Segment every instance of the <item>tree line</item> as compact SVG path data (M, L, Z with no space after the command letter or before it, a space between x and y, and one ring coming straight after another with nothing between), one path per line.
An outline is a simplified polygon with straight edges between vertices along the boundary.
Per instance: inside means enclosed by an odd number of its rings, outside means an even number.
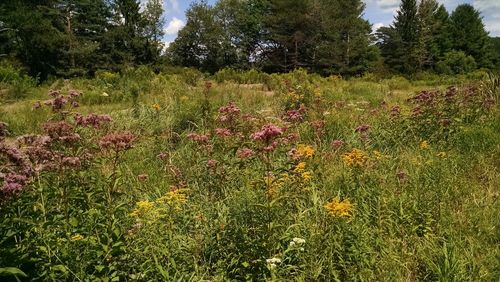
M163 53L163 0L148 0L141 6L140 0L13 0L0 3L0 54L21 63L31 74L44 77L48 75L67 76L91 75L100 69L119 71L125 67L137 65L175 65L195 68L212 73L227 67L241 69L257 68L267 72L286 72L300 67L324 75L336 74L348 76L359 75L367 71L409 74L425 71L452 74L466 72L479 68L498 69L500 64L499 49L499 38L491 38L485 29L480 13L468 4L459 5L451 14L436 0L402 0L392 24L374 31L371 24L362 17L366 7L362 0L220 0L211 6L205 1L194 1L186 12L186 24L173 43Z
M124 67L129 66L155 63L159 61L162 53L163 19L163 0L147 0L143 6L136 0L10 0L0 2L0 54L19 62L34 76L39 76L43 79L50 75L67 77L88 75L92 75L99 69L113 70L118 71Z

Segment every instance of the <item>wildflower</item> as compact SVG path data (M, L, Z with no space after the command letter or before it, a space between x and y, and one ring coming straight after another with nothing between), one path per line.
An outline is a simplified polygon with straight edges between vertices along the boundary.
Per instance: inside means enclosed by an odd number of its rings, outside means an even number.
M79 234L75 234L75 235L71 237L71 241L79 241L85 238L83 236Z
M355 132L360 133L362 134L367 132L371 127L370 126L365 124L366 125L361 125L356 128L355 131Z
M104 97L109 97L109 94L105 92L104 92L100 95Z
M209 135L207 134L201 134L193 133L189 133L187 136L187 138L199 144L208 143L209 139Z
M100 139L99 144L103 149L109 149L113 150L117 152L125 150L132 148L132 143L136 138L135 136L129 133L113 133L105 136Z
M165 195L157 200L156 202L160 204L166 204L176 210L181 210L181 206L185 203L187 202L187 197L186 193L189 189L183 188L172 187L170 191Z
M228 137L232 136L232 133L230 129L224 128L216 128L215 131L216 135L218 135L220 137Z
M65 157L61 160L61 164L68 167L74 168L78 168L81 166L81 162L80 158L76 157Z
M446 152L440 152L436 155L441 158L445 158L447 156Z
M328 212L331 215L335 217L348 217L352 216L352 210L353 206L348 199L347 199L340 201L340 197L336 197L331 201L324 205L324 207Z
M158 111L162 108L161 107L158 103L156 103L152 105L152 108L157 111Z
M308 180L312 179L312 172L303 172L301 175L302 179L305 181L310 181Z
M246 148L242 148L244 149L239 149L236 154L239 157L237 158L244 159L249 158L255 155L255 152L253 150Z
M368 158L365 153L361 150L357 149L353 149L351 152L347 153L342 157L345 164L349 166L361 166L365 165L368 160Z
M211 159L207 161L207 167L211 169L214 169L217 165L218 162L215 160Z
M336 149L338 149L344 145L344 141L340 140L337 139L337 140L332 141L331 146Z
M376 150L374 150L373 153L375 159L377 160L381 160L383 157L383 156L380 151Z
M299 163L295 166L294 171L295 172L299 173L304 171L305 167L306 167L306 163L305 162L301 162Z
M75 117L75 121L78 126L87 127L93 126L96 130L97 129L104 123L108 123L112 121L112 120L111 116L107 115L103 115L89 114L88 116L84 116L78 113Z
M425 150L430 148L430 146L428 142L428 141L425 140L421 142L420 145L420 149Z
M151 202L147 200L143 200L136 203L136 207L132 212L130 215L133 217L140 218L147 216L154 208L154 204Z
M395 118L400 116L401 112L401 107L396 105L391 108L390 114L392 118Z
M42 106L40 102L41 101L38 101L34 103L32 109L35 110L41 108Z
M289 122L299 122L303 120L303 113L305 112L305 108L302 107L298 110L290 110L286 112L284 117L282 118L285 120Z
M272 124L267 124L262 127L260 131L254 133L250 136L253 140L258 141L263 141L268 142L272 139L284 133L284 129L276 126Z
M270 259L266 259L266 261L268 265L269 268L272 269L276 268L276 266L282 262L282 260L278 258L274 257Z
M312 146L308 145L299 144L296 151L297 155L302 158L312 158L315 152L315 151Z

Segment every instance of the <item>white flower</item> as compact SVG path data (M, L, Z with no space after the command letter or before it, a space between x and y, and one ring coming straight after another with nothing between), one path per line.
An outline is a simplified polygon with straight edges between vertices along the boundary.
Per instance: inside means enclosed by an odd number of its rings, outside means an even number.
M101 96L106 97L110 96L109 95L108 93L104 92L103 92Z
M266 258L266 262L271 265L276 264L278 264L282 262L281 259L277 258L273 257L275 258L267 259Z
M305 243L306 242L305 239L296 237L292 239L292 242L297 243L295 244L301 245Z
M294 242L296 241L291 241L289 244L290 247L294 247L296 243Z

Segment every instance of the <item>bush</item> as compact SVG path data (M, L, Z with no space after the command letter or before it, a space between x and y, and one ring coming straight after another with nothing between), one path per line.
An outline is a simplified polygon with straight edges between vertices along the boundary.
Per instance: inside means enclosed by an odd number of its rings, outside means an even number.
M8 63L0 63L0 99L19 99L27 96L30 88L36 86L36 80L23 73L21 70Z
M446 53L443 60L442 60L436 64L436 72L443 74L461 74L470 72L477 68L477 65L473 57L467 55L461 51L451 51Z

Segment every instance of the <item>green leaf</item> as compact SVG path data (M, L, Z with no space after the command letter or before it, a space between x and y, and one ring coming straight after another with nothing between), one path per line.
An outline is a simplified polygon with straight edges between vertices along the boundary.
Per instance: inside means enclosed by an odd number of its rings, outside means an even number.
M3 268L0 268L0 276L15 276L28 277L23 271L17 268L13 267L7 267Z

